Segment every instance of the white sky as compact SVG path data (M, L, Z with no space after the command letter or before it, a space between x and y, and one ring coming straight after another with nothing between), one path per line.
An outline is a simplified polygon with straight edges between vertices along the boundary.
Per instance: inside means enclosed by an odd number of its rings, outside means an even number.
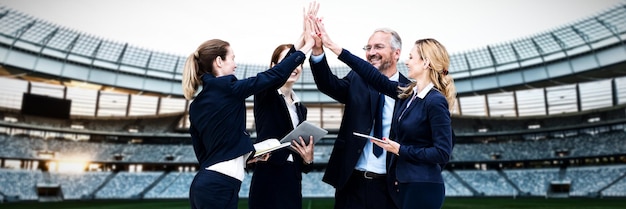
M282 43L293 43L302 31L302 8L310 1L304 0L223 0L217 1L201 0L64 0L60 1L44 0L0 0L0 4L48 22L106 39L152 50L186 56L205 40L219 38L231 43L238 63L268 64L273 48ZM452 54L530 36L584 19L613 7L625 0L431 0L318 0L321 6L319 15L323 17L327 29L333 40L345 48L360 56L364 55L361 49L375 28L388 27L398 31L404 42L401 60L405 60L415 40L428 37L437 39L445 45Z

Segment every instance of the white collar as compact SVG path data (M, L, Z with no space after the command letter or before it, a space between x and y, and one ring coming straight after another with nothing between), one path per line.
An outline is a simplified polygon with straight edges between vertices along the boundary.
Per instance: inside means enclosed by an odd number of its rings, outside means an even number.
M291 94L293 101L293 103L297 103L301 101L300 100L296 93L292 90L291 89ZM284 97L285 96L280 89L281 88L277 89L278 94Z
M417 84L413 89L413 97L417 96L418 97L421 99L423 99L426 95L434 86L434 85L431 81L427 86L418 93L417 92Z
M393 81L397 81L395 82L399 81L399 71L395 71L397 72L390 77L389 76L389 80Z

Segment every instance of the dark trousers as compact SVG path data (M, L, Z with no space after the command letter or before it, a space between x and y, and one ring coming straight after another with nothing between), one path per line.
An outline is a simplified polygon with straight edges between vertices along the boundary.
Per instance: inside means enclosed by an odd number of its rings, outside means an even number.
M400 197L400 201L402 209L440 209L443 204L445 196L445 189L443 183L417 182L411 183L399 183Z
M365 177L362 172L354 171L344 188L336 190L335 197L335 202L334 209L397 209L388 194L386 176L382 176L374 178Z
M302 183L301 171L296 164L302 162L287 162L278 165L264 162L256 163L254 172L251 181L248 203L248 209L302 209L302 190L301 181Z
M218 172L202 169L201 169L194 178L190 187L189 198L192 209L237 209L238 195L241 185L241 181Z

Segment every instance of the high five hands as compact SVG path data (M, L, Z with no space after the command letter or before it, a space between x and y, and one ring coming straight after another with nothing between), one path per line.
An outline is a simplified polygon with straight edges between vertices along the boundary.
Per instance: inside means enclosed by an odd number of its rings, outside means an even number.
M327 48L337 55L341 54L342 48L332 41L326 30L323 22L323 18L317 16L317 12L319 11L319 4L314 1L309 4L309 8L314 7L315 9L309 11L306 15L308 15L308 20L312 22L312 26L314 35L315 44L312 49L312 55L319 55L323 53L323 47Z
M311 2L309 7L314 4L315 9L309 11L311 12L307 14L311 17L307 18L314 21L314 25L313 29L316 36L314 36L315 44L313 47L312 52L313 55L319 55L323 53L323 47L325 47L332 51L335 55L341 55L342 49L338 44L334 43L326 31L325 26L323 22L323 18L317 17L317 13L319 10L319 4L315 2ZM392 140L388 140L387 138L384 138L387 143L380 142L375 140L370 140L375 144L381 147L389 152L399 155L399 150L400 144Z
M317 12L319 8L319 4L314 1L310 3L308 7L304 9L303 14L303 31L299 39L294 45L295 49L304 52L306 55L313 48L316 43L315 36L316 38L315 27L315 17L317 16Z

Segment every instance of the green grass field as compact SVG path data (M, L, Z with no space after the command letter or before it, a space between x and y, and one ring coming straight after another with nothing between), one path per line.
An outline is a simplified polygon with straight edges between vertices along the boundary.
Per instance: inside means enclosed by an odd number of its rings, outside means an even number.
M575 208L594 209L622 209L626 208L626 199L622 198L601 199L581 198L553 199L535 198L447 198L444 204L444 209L543 209L571 209ZM111 201L96 200L92 201L71 201L42 203L36 202L28 202L0 203L0 208L15 209L139 209L143 208L168 209L188 209L190 208L187 200L123 200ZM332 208L333 203L333 199L305 199L303 203L303 209L327 209ZM239 209L247 209L247 199L241 199L239 203Z

